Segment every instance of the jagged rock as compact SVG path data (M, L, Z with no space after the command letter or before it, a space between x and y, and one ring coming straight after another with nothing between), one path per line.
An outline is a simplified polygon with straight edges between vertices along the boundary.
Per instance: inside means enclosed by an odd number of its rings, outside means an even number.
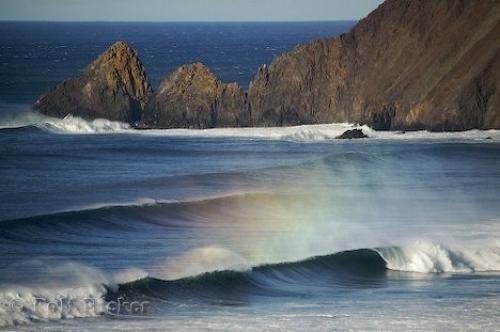
M213 125L215 127L246 127L251 125L251 121L250 116L246 102L246 97L240 86L235 83L230 83L228 84L224 84L220 87L215 106L216 115Z
M201 63L181 66L161 84L159 89L147 106L142 123L142 127L167 128L205 128L229 126L247 126L249 119L246 114L245 97L244 93L236 83L224 84Z
M368 136L364 134L362 130L360 129L351 129L353 130L348 130L335 138L338 139L354 139L367 138Z
M182 66L163 82L158 92L150 99L151 90L137 55L123 43L117 43L86 69L79 78L69 80L59 85L40 99L34 107L46 114L61 117L71 114L88 118L102 118L132 122L142 118L140 127L171 128L203 128L229 126L277 126L342 122L366 124L376 129L407 130L425 129L432 130L455 130L500 128L500 0L443 0L437 1L387 0L349 32L338 37L314 41L276 58L270 66L264 66L259 69L246 95L237 84L223 84L202 64ZM140 115L147 101L146 111Z
M397 0L387 0L366 18L360 21L351 31L336 38L314 41L276 58L270 66L260 68L249 88L248 96L253 124L260 126L272 126L340 122L356 122L370 125L377 129L404 129L463 130L473 128L500 128L500 0L473 1L457 0L427 1Z
M69 79L58 85L40 98L33 107L44 114L56 117L64 117L69 114L87 119L103 118L111 120L133 123L142 117L142 111L152 91L141 62L135 52L123 42L117 42L102 54L94 62L87 66L81 75L76 78Z

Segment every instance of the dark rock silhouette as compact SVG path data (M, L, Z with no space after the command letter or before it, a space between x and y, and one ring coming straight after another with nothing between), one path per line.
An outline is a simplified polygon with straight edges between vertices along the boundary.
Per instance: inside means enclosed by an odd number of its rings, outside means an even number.
M353 130L348 130L335 138L338 139L354 139L367 138L368 136L364 134L362 130L360 129L351 129Z

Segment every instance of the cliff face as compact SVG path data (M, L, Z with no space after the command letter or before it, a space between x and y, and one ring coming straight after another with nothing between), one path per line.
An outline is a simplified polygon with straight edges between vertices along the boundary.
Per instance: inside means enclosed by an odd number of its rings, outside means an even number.
M87 67L79 77L67 80L55 87L40 98L33 107L46 115L57 117L63 117L70 114L87 119L104 118L112 120L132 123L139 120L142 116L142 110L153 89L147 80L143 67L136 53L123 42L118 42L113 45L95 61Z
M314 41L276 58L271 65L261 67L250 84L248 93L244 93L238 85L221 83L203 64L184 65L168 77L153 96L141 64L134 52L123 43L115 44L84 71L80 77L62 83L42 97L35 107L45 114L60 117L71 114L87 118L105 118L133 123L140 119L141 127L168 128L201 128L235 126L279 126L339 122L355 122L369 125L377 129L409 129L454 130L500 128L500 0L387 0L349 32L336 38Z
M223 83L201 63L181 66L161 84L159 90L151 99L147 106L142 123L143 127L166 128L205 128L231 126L243 126L248 125L248 117L245 111L245 95L239 86L235 83L227 84Z
M347 121L365 123L379 129L409 129L460 130L474 128L500 128L500 83L499 74L500 52L500 0L445 0L435 1L387 0L366 18L361 21L348 33L336 38L309 43L279 57L268 67L263 67L259 70L249 88L249 102L254 125L285 125Z

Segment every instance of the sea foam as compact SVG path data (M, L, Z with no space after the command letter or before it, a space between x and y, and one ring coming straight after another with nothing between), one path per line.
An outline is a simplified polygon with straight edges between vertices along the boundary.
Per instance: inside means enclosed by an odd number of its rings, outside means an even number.
M33 322L60 319L80 317L93 317L103 314L104 306L104 296L106 292L105 284L109 283L108 279L100 270L74 262L56 262L39 258L21 263L11 267L21 278L29 278L30 280L19 281L11 285L2 285L0 289L0 328ZM23 271L32 271L34 268L37 272L35 276Z
M49 131L55 133L66 134L89 134L112 133L117 133L131 130L129 125L121 122L107 120L105 119L85 120L75 116L69 115L62 119L46 116L36 112L28 111L13 117L0 120L0 129L13 128L21 128L30 126L34 126L40 129Z
M129 134L172 137L215 138L231 138L270 140L315 141L328 141L333 140L347 130L361 129L369 138L356 141L367 142L371 139L408 141L417 140L475 140L496 142L500 141L500 130L472 130L460 132L445 132L411 131L406 132L394 131L377 131L367 126L347 123L339 123L282 127L217 128L205 129L163 129L137 130L125 123L103 119L87 120L69 115L62 119L49 117L29 110L13 118L0 120L0 129L33 126L53 133L62 134Z
M444 272L455 273L485 272L490 271L500 271L500 247L472 248L452 248L439 244L423 241L417 241L411 244L399 247L378 248L376 250L387 263L387 267L392 270L409 272L430 273L440 273Z

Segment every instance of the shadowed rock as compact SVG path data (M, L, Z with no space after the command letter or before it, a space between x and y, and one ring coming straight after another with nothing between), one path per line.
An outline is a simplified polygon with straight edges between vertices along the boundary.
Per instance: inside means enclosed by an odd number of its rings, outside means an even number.
M93 63L86 67L79 77L66 80L42 96L33 107L45 115L57 117L64 117L69 114L87 119L102 118L130 123L137 121L142 117L142 111L152 91L141 62L135 52L123 42L117 42L101 55Z
M360 129L351 129L353 130L348 130L335 138L338 139L354 139L367 138L368 136L364 134L362 130Z
M159 89L147 106L144 118L141 124L142 127L164 128L205 128L231 126L249 126L249 117L247 116L244 93L236 83L226 84L222 83L207 67L200 63L185 65L179 68L162 83Z
M404 129L463 130L473 128L500 128L500 0L473 1L457 0L427 1L388 0L366 18L360 21L351 31L336 38L315 41L300 47L275 59L271 65L262 67L249 87L249 100L253 124L261 126L273 126L339 122L354 122L367 124L377 129Z

